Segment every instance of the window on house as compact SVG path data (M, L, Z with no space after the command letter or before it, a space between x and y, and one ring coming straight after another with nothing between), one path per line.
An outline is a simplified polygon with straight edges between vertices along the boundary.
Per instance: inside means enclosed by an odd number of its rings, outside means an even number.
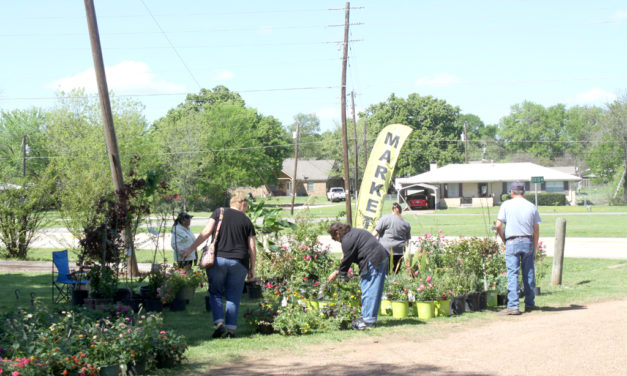
M307 182L307 190L308 192L312 192L314 189L314 183L312 182Z
M488 195L488 184L486 183L479 183L478 187L478 191L479 197L487 197Z
M556 193L560 193L564 191L564 183L561 181L548 181L546 182L545 183L545 188L546 192Z
M452 184L447 184L445 185L446 193L446 197L451 198L456 197L460 197L459 186L459 184L454 183Z

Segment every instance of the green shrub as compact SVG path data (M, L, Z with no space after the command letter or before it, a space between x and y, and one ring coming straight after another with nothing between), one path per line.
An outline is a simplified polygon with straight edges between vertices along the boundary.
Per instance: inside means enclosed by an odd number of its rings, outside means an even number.
M566 196L562 193L548 193L545 192L537 194L537 206L563 206L567 205ZM524 198L533 203L535 203L535 193L531 192L526 192Z

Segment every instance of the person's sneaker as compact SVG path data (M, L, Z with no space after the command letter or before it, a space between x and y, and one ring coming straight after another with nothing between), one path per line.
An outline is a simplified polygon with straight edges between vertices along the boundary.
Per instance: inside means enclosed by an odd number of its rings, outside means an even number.
M538 306L534 305L527 305L525 306L525 310L526 314L528 312L541 310L542 309Z
M212 338L220 338L225 334L226 330L224 326L225 325L219 325L215 330L212 335Z
M225 336L225 338L236 338L236 335L232 332L227 332Z
M363 319L359 318L360 319L355 319L352 323L352 328L355 330L365 330L370 329L374 327L374 323L366 323Z
M521 313L519 309L517 308L506 308L502 310L501 309L500 314L507 315L520 315Z

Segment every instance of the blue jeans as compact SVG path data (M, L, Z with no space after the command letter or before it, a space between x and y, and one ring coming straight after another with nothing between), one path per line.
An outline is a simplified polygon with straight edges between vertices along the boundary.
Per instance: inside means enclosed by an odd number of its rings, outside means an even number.
M206 270L209 283L210 303L213 316L214 324L225 323L225 328L235 330L237 326L238 311L248 269L235 260L220 257L216 257L214 265ZM226 298L226 323L225 318L223 303L223 297Z
M361 275L361 301L362 305L361 310L362 318L364 322L372 324L376 322L384 286L385 279L389 261L386 259L379 268L374 268L371 263L368 263L368 273L365 275Z
M529 238L514 238L506 241L506 250L505 257L507 270L508 286L508 302L507 307L513 309L519 309L519 298L518 291L519 289L518 276L519 271L522 266L522 277L524 288L526 306L534 305L535 292L534 248L533 239Z

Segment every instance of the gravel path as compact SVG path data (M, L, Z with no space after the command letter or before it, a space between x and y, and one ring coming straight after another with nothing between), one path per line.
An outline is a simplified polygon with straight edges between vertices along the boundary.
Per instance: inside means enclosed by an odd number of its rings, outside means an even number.
M622 300L557 308L544 307L542 312L535 312L512 317L491 317L497 321L459 323L435 322L427 328L416 326L407 326L392 336L381 329L362 334L354 339L297 349L279 354L275 352L265 351L251 355L247 353L235 363L227 366L213 368L210 374L223 375L413 375L421 374L436 375L627 375L627 299ZM435 330L430 338L420 338L420 331Z

